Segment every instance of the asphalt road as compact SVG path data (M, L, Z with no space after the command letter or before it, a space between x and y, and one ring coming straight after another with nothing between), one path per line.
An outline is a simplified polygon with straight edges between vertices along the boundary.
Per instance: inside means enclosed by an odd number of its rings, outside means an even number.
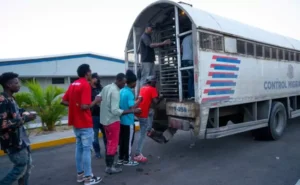
M189 148L190 140L190 135L186 132L179 133L170 143L163 145L158 144L148 139L145 146L144 155L149 156L149 164L141 165L137 167L124 167L122 174L110 176L105 175L104 170L105 167L103 159L98 160L93 157L93 170L94 174L104 177L102 184L117 185L199 185L295 185L300 177L300 149L299 145L300 137L300 124L298 119L290 122L284 136L277 142L257 141L253 140L250 133L245 133L233 136L215 140L199 140L193 148ZM56 184L69 185L76 185L76 175L74 159L74 144L64 146L36 151L33 152L34 166L31 179L31 185L52 185ZM11 165L6 157L0 157L0 179L8 171Z

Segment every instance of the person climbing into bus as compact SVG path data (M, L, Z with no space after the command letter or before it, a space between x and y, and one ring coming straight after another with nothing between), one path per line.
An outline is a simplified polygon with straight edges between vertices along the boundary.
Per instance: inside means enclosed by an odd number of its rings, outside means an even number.
M189 34L185 36L183 40L181 45L182 57L182 66L180 67L186 67L193 66L193 50L192 37L192 33L189 33ZM187 69L188 77L188 97L189 99L193 99L194 97L194 74L193 69ZM184 28L183 32L189 31L191 29Z
M155 53L154 48L165 46L170 44L171 43L170 39L164 41L160 43L152 43L151 35L153 31L154 26L151 24L147 24L145 31L142 35L140 41L140 46L141 62L141 66L140 73L141 71L140 87L143 86L148 76L154 76L155 74Z
M151 137L152 130L153 132L152 125L154 115L154 111L155 110L151 109L151 104L153 103L157 105L162 99L162 97L160 97L156 88L156 79L154 76L150 76L146 78L146 84L140 89L140 93L139 96L142 97L142 100L138 107L141 109L141 114L137 115L138 119L139 117L140 127L139 138L135 156L133 160L140 162L147 162L147 158L143 156L142 151L146 134Z
M118 164L120 165L131 166L135 166L139 164L139 163L133 160L132 161L131 153L133 142L134 142L135 126L134 114L132 113L130 114L122 115L120 119L121 119L120 139L119 146L120 144L119 153L119 157ZM137 107L142 100L141 96L135 101L134 93L132 89L136 87L137 76L130 70L129 69L126 73L126 81L127 85L120 91L120 107L122 110L126 110L132 108L137 108Z

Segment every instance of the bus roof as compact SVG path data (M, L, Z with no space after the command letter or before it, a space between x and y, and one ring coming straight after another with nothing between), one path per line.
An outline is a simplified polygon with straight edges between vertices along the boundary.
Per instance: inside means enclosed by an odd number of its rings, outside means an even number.
M162 8L166 8L166 5L174 5L185 12L189 17L191 21L195 24L197 28L201 29L206 29L219 32L254 41L272 45L300 51L300 41L295 39L284 36L274 33L266 31L262 29L251 26L241 23L237 21L222 17L193 7L187 4L181 3L177 3L173 1L167 0L158 0L145 8L140 14L135 21L134 25L140 27L144 27L147 23L150 19L150 17L154 17Z

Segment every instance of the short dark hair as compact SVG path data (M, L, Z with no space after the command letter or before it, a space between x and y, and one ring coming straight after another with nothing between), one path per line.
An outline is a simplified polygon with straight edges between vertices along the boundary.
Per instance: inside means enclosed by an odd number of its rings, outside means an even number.
M92 73L92 78L99 78L98 74L96 73Z
M81 77L85 77L86 74L91 71L90 68L91 67L87 64L82 64L78 67L77 72L78 76Z
M125 74L123 73L119 73L118 75L117 73L116 79L117 81L121 81L125 78L126 78Z
M127 70L126 73L126 80L127 84L129 84L137 81L137 77L134 73L133 71L129 70Z
M5 88L7 83L11 80L15 78L18 78L19 75L17 73L9 72L5 72L7 73L3 73L0 77L0 84L1 84L3 88Z

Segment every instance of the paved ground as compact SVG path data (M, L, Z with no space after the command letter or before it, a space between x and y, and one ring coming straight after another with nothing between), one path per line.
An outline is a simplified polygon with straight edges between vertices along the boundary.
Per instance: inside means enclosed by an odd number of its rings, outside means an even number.
M189 133L181 133L174 138L171 142L165 145L159 145L150 140L147 141L144 154L149 156L149 163L138 167L124 167L124 173L113 176L106 176L103 171L105 166L103 159L98 160L93 159L93 168L95 174L99 174L104 177L103 184L116 185L187 185L284 185L295 185L300 177L300 124L297 124L300 120L293 120L289 125L282 140L271 142L254 141L249 133L238 135L216 140L199 140L194 148L189 148ZM33 170L31 185L51 185L55 184L72 185L76 184L75 179L74 150L74 144L64 146L50 149L34 151L33 155L35 168ZM0 159L0 178L6 173L11 165L5 156Z

